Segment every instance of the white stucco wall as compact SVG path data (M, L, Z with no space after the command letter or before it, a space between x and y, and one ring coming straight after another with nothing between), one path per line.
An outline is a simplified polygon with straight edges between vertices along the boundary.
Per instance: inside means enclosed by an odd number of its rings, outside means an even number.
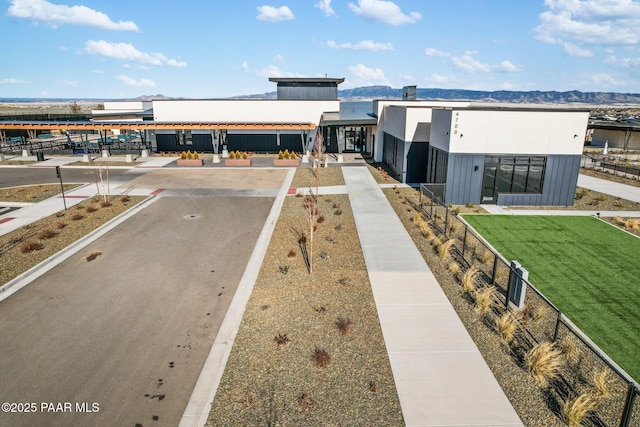
M322 113L328 111L339 111L339 101L306 101L284 100L250 100L233 99L229 100L183 100L153 101L154 120L160 122L186 122L251 123L319 123Z
M451 110L435 110L432 118L434 125L431 130L431 145L452 153L481 154L486 153L564 155L574 155L582 153L589 115L588 111L575 111L521 110L515 111L483 109L455 109Z

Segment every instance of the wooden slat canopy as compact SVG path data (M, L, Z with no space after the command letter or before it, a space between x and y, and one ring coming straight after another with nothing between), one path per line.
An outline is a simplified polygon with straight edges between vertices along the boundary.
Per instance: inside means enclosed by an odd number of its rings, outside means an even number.
M229 130L312 130L316 128L316 125L312 123L214 123L192 122L78 122L25 121L0 121L0 129L47 130L53 129L76 130L105 130L118 129L122 130L169 129L181 130L194 129Z

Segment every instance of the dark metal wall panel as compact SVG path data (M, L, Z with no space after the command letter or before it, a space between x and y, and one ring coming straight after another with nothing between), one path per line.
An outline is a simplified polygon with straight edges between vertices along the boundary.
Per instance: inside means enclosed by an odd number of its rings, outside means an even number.
M203 152L213 152L212 138L210 134L192 134L192 138L193 146L191 149L192 151Z
M383 160L389 167L392 173L393 177L401 181L403 176L404 156L404 148L405 142L389 134L384 133Z
M426 182L427 168L429 149L429 143L424 143L412 142L407 154L407 164L406 183L422 183Z
M483 174L484 168L484 155L470 154L453 154L449 153L447 160L447 171L445 199L446 203L450 203L458 205L464 205L470 202L476 204L480 204ZM441 151L439 154L446 153Z
M338 91L337 86L318 86L314 87L298 86L283 86L279 84L277 90L277 98L281 100L334 100L338 99Z
M280 134L280 145L277 144L277 134L227 134L228 151L242 151L264 153L276 153L281 150L285 150L294 151L299 153L302 149L300 135L290 134Z
M180 151L184 150L184 146L177 144L176 134L156 134L156 138L157 148L158 151Z

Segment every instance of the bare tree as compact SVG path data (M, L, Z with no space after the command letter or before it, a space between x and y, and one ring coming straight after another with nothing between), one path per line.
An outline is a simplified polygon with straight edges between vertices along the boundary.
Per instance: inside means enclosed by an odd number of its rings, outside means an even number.
M82 109L81 110L81 106L75 101L74 101L69 104L69 105L71 112L71 114L80 114Z
M316 197L318 194L318 190L320 178L320 173L322 158L325 151L324 141L324 137L321 129L317 129L315 137L313 147L313 153L316 158L315 170L316 180Z

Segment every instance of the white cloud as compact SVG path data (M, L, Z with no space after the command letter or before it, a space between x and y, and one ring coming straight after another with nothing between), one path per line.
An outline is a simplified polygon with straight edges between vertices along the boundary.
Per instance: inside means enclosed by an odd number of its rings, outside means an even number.
M5 85L17 85L26 84L27 82L23 80L14 78L3 78L1 79L0 80L0 84Z
M604 86L619 86L625 84L625 82L616 80L613 77L606 73L599 73L591 76L591 80L594 84Z
M433 74L425 79L428 85L439 85L451 83L452 81L451 77L438 74Z
M242 70L246 72L250 71L250 69L248 63L245 61L243 61L241 65Z
M140 65L136 67L137 69L144 70L148 70L151 68L148 66L144 65Z
M259 20L271 22L275 22L294 19L295 17L291 11L287 6L282 6L278 8L268 5L258 6L259 15L257 17L258 21Z
M565 42L564 44L563 42L564 51L568 56L581 57L592 57L593 55L594 54L590 51L582 48L574 44Z
M414 82L416 79L411 75L403 74L399 74L398 77L400 80L410 82Z
M367 82L386 82L386 78L383 71L377 68L369 68L362 64L356 64L358 65L348 67L348 70L359 80Z
M113 22L109 16L102 12L97 11L84 6L74 6L58 5L42 0L11 0L12 4L7 11L8 15L18 18L28 19L35 22L44 23L54 28L66 24L86 26L108 30L123 31L138 31L137 25L131 21L123 21Z
M273 59L274 62L280 63L284 63L285 61L284 57L282 55L278 54Z
M425 53L427 56L434 57L446 57L450 56L450 54L439 50L434 48L427 48L426 50L425 48Z
M97 74L103 74L106 72L103 70L98 69L94 69L93 68L92 73Z
M157 87L154 81L148 79L144 79L136 80L128 76L122 75L117 75L116 78L123 83L128 86L137 87Z
M270 65L254 73L262 77L308 77L303 74L284 71L278 67L274 65Z
M60 48L59 49L63 51L67 51L69 50L68 47L64 46L66 45L62 45L58 47Z
M579 56L591 56L583 46L620 46L635 45L640 42L640 33L637 29L640 25L640 2L630 0L545 0L545 6L550 10L543 12L539 16L541 22L533 31L534 37L542 42L564 46L565 54Z
M317 4L313 5L318 8L327 16L336 16L335 12L332 8L331 5L331 1L333 0L320 0Z
M337 49L365 50L374 52L381 51L390 51L394 49L391 43L381 43L375 42L371 40L364 40L359 42L355 44L349 43L344 43L338 44L332 40L326 42L327 47Z
M504 61L503 61L497 66L494 68L498 71L505 72L514 72L521 71L521 67L513 64L510 61L506 60Z
M614 54L605 59L605 64L614 66L618 68L627 69L627 70L639 72L640 70L640 58L617 58Z
M417 12L410 12L408 15L402 12L399 6L390 1L382 0L358 0L358 5L351 3L348 4L349 8L355 13L362 16L396 26L415 23L422 18L421 14Z
M61 82L64 86L73 87L77 87L79 86L79 82L75 81L66 80L62 80Z
M453 65L457 70L465 73L488 72L491 70L490 65L482 63L478 61L473 57L477 52L466 51L464 55L457 57L452 57L451 61Z
M169 59L161 53L148 53L137 50L133 45L126 43L110 43L103 40L98 41L88 40L85 44L85 52L92 54L118 59L153 65L167 65L177 67L187 67L186 62L178 61L173 59Z

